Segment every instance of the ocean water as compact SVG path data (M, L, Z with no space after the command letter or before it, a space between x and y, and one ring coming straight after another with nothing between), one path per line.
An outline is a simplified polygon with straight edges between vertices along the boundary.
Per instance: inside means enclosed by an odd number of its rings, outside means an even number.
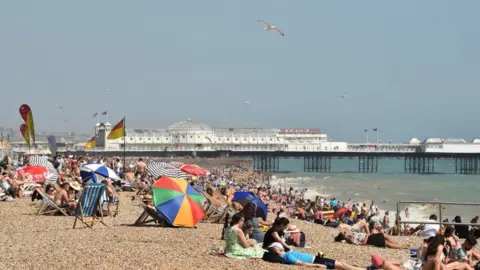
M334 197L345 202L350 198L356 202L361 202L374 200L376 205L383 210L389 210L393 213L397 210L397 201L432 201L455 202L471 202L480 203L480 175L463 175L455 174L455 165L454 160L435 160L435 174L404 174L404 159L379 159L379 171L375 173L358 173L358 159L332 159L331 173L303 173L303 159L285 159L280 161L280 171L289 171L293 173L276 173L277 180L283 187L306 188L310 191L308 196L313 197L318 194L326 194L330 197ZM404 204L400 206L402 219L406 219L404 212L405 207L409 207L410 216L409 220L425 220L432 214L439 216L439 205L425 204ZM460 206L442 205L442 219L449 218L450 220L456 215L460 215L463 222L469 222L471 218L480 215L480 206ZM277 182L276 188L280 187Z

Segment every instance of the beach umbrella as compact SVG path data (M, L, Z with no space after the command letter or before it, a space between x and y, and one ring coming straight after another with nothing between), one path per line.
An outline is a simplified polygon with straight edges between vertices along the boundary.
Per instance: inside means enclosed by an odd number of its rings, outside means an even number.
M208 171L196 165L186 164L182 166L181 165L180 170L191 175L196 176L206 176L208 173Z
M201 194L188 184L188 183L185 179L170 178L163 176L152 185L153 202L157 210L171 225L181 227L194 227L206 216L202 206L203 204L203 198Z
M158 162L152 161L147 166L147 168L148 174L156 178L163 176L174 178L186 179L187 178L191 176L177 168L172 166L165 163Z
M108 167L104 165L97 164L91 163L93 164L86 164L81 167L80 171L80 175L84 181L92 180L95 184L99 182L96 176L96 174L97 174L106 178L109 178L115 181L120 181L121 179L113 170Z
M235 192L234 196L232 201L236 202L240 204L244 207L249 203L253 203L256 207L255 215L256 217L260 217L266 220L268 213L267 207L263 201L257 196L254 193L250 192Z
M33 181L37 182L41 182L46 181L49 175L50 174L48 169L44 167L40 166L36 166L28 165L22 168L18 169L17 170L17 175L28 174L32 175Z
M178 168L179 168L184 165L184 163L175 161L167 163L170 165L168 166L172 166Z

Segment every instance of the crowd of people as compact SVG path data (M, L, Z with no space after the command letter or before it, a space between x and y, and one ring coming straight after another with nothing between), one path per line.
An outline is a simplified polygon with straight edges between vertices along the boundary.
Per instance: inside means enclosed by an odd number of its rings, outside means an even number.
M305 199L306 189L298 190L291 188L277 189L270 185L270 178L259 172L251 171L247 165L238 164L224 167L212 167L207 176L186 178L192 187L205 194L205 203L224 204L230 205L236 213L232 215L223 231L225 242L224 255L233 258L261 258L268 262L333 269L361 269L345 262L327 258L321 253L315 254L301 252L296 249L306 247L308 237L290 221L301 220L336 229L338 233L331 242L399 249L411 249L411 258L409 262L400 263L393 261L383 260L380 254L372 254L372 263L371 268L393 270L405 268L429 270L446 269L474 269L474 261L480 260L480 253L474 250L477 243L479 228L460 225L442 227L438 224L425 224L412 228L400 224L398 215L393 223L387 210L382 217L375 202L359 204L354 203L349 199L346 203L333 198L328 200L319 196L313 200ZM67 156L69 157L50 157L49 160L57 171L59 176L55 183L47 184L40 189L58 206L69 211L75 210L82 189L85 184L80 175L80 168L86 164L95 163L110 167L122 178L122 182L116 183L107 178L101 181L107 186L107 199L109 207L119 198L117 192L126 191L135 191L139 194L157 180L148 173L148 160L143 158L131 159L125 165L120 158ZM0 191L13 200L25 196L23 186L32 184L37 185L28 174L17 173L17 168L29 164L28 156L15 162L6 156L0 163L1 172ZM274 220L258 216L257 205L253 203L241 204L233 200L235 192L248 191L264 202ZM418 249L398 243L393 236L417 235L424 239ZM142 202L153 209L152 196L148 193L142 195ZM433 214L429 219L434 222L438 218ZM460 216L453 221L461 223ZM33 191L32 200L37 196Z

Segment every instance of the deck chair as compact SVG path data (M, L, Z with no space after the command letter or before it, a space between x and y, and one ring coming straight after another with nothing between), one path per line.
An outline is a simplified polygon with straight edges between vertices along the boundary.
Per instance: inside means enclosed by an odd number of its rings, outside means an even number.
M54 203L41 189L37 189L37 193L41 196L43 202L38 212L37 211L37 215L48 215L60 213L64 215L64 216L68 216L69 215L66 209L61 208Z
M85 187L80 197L79 202L75 210L75 219L73 227L75 229L78 219L86 226L93 229L93 225L97 222L99 222L105 226L108 227L104 222L103 218L103 214L102 207L100 202L102 194L105 192L105 184L89 184L85 186Z
M227 204L222 204L218 205L213 202L215 201L208 193L201 191L203 192L200 192L208 202L209 206L206 210L206 215L203 221L207 223L223 223L228 212L229 216L233 216L236 212L232 207Z
M145 195L150 193L151 189L151 187L147 184L137 179L135 182L136 182L138 189L136 195Z
M32 196L33 193L37 187L41 187L39 185L35 184L31 183L33 184L28 183L30 184L23 184L21 187L21 188L23 192L24 196L28 197Z
M135 221L134 226L142 226L146 225L150 223L154 223L159 226L168 226L164 218L160 213L153 209L145 205L141 205L141 206L144 210L138 219Z

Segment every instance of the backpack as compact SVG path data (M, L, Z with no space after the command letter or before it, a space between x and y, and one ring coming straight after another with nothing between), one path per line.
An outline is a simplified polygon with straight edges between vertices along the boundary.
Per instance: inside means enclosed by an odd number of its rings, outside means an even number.
M306 244L306 240L305 235L303 232L298 232L296 233L291 233L286 240L286 242L289 246L290 245L297 247L301 247L304 248Z

